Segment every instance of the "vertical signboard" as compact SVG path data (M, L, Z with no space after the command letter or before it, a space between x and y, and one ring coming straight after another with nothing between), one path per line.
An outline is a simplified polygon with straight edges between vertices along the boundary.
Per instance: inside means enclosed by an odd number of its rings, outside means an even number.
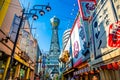
M14 43L18 29L20 22L20 18L16 15L14 15L14 17L11 28L9 34L10 38Z
M45 68L45 64L46 60L45 62L46 58L44 54L42 60L42 68Z
M91 17L93 12L95 9L96 4L96 0L78 0L78 2L80 14L82 16L83 20L88 20L89 18L90 17Z
M100 56L103 54L105 54L109 52L115 48L111 48L108 44L109 35L109 31L110 25L116 22L116 18L114 8L113 10L113 6L111 0L105 0L103 1L98 3L98 5L94 13L94 16L92 20L92 28L93 38L94 48L95 58L99 57Z
M71 37L72 51L73 57L73 61L74 67L78 65L78 64L82 62L82 59L85 57L81 54L83 53L81 52L83 48L83 44L85 43L83 43L85 36L83 33L83 27L80 26L80 17L78 17L75 22L74 25L73 29L72 30Z

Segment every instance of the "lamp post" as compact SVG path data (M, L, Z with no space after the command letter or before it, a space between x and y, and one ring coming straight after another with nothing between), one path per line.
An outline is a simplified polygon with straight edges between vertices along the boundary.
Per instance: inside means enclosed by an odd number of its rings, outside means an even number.
M23 19L24 21L24 16L27 15L32 15L33 20L37 20L38 19L38 15L37 17L36 13L38 10L40 14L42 17L45 13L43 10L44 6L46 10L49 11L51 10L51 6L50 8L49 4L47 5L35 5L34 4L33 9L31 9L29 13L25 13L25 9L23 9L21 18L20 22L17 33L16 32L16 36L15 40L11 54L11 56L9 57L11 57L9 66L8 67L7 74L6 75L6 79L8 80L9 79L10 71L12 67L12 65L14 58L15 50L17 43L20 31L20 29L22 25ZM32 13L33 10L35 13ZM40 8L41 6L41 10ZM39 7L39 8L38 9L38 7ZM43 15L43 13L44 13L44 14Z

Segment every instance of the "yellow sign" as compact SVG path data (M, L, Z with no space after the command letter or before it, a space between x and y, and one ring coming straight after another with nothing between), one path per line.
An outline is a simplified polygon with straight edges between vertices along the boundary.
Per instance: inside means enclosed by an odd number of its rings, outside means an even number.
M12 1L10 0L4 0L0 1L0 27L1 27L6 14L10 3ZM1 4L1 2L2 2L2 3Z
M61 59L62 62L66 63L69 59L69 52L67 51L63 51Z

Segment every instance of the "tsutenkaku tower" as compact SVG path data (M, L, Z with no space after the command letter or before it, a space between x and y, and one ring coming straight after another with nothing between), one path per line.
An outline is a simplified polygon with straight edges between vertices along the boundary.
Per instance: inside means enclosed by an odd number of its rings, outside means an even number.
M50 19L52 27L52 35L50 49L50 54L53 55L59 55L60 53L60 48L58 36L58 26L60 22L60 20L56 17L54 15L54 17Z
M54 15L54 17L50 19L50 20L52 27L52 34L50 47L49 54L48 59L49 57L49 64L47 66L52 69L51 74L55 74L58 73L59 75L59 61L58 61L60 53L60 48L58 36L58 26L60 22L60 20L56 17Z

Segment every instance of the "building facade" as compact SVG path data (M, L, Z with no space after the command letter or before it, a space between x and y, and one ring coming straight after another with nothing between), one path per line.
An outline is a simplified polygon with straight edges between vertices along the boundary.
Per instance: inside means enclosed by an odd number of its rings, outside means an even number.
M21 11L22 9L20 5L19 0L11 0L11 3L10 0L3 0L4 2L4 4L6 4L10 3L7 11L5 16L4 12L1 12L0 17L2 13L3 15L4 13L4 20L0 21L2 24L0 28L0 60L0 66L1 64L0 71L0 78L1 80L10 79L14 79L20 77L18 78L25 79L31 79L33 80L34 78L35 67L36 61L36 53L37 55L36 44L37 44L33 37L32 36L30 32L29 23L27 20L23 20L23 24L21 28L19 36L17 41L17 45L15 47L15 53L12 53L16 36L17 31L20 23L21 18L20 17L22 13ZM12 58L11 55L11 54L14 54ZM15 6L18 5L20 6ZM3 6L1 9L2 10ZM9 66L11 65L12 67ZM10 62L11 60L11 64ZM12 4L13 3L15 4Z
M70 37L70 35L71 29L66 29L68 30L65 30L63 34L62 41L63 45L62 43L63 46L63 50L67 44L68 40Z
M119 66L120 49L119 45L120 45L119 35L118 33L120 32L119 25L119 19L120 21L119 15L120 15L118 11L120 10L117 6L120 6L119 0L103 0L105 1L99 0L99 2L97 4L96 9L93 14L94 15L91 21L90 26L92 31L91 33L93 40L92 46L93 53L91 53L91 59L90 66L92 66L92 68L97 69L98 67L99 71L100 80L119 80L120 73ZM96 75L97 77L99 76L97 75Z

